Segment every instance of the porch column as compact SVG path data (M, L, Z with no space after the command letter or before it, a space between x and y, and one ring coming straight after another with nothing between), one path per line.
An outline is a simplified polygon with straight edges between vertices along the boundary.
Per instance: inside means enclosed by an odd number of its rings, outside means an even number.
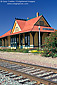
M11 44L10 36L8 36L8 47L11 47L11 45L10 42Z
M33 41L33 36L31 32L30 34L30 48L33 48L34 46L34 41L33 43L34 39Z
M4 46L4 40L2 38L2 46Z
M23 34L23 48L25 48L25 34Z
M7 48L7 39L5 37L5 45Z
M34 46L37 47L38 47L38 32L36 32L34 38Z
M20 33L19 35L19 49L20 47Z

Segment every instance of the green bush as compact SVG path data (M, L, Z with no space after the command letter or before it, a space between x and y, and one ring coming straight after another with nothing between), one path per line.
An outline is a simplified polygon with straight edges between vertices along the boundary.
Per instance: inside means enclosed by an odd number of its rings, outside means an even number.
M54 56L54 58L57 57L57 54L54 54L53 58Z
M23 49L23 53L28 53L29 51L29 49L25 49L24 51Z
M16 49L0 49L0 51L7 52L17 52L28 53L29 51L29 49L23 49L17 48L19 49L14 50Z
M43 46L44 53L42 53L42 56L51 57L55 57L56 56L57 58L56 52L57 54L57 30L56 32L52 33L47 37L45 39Z
M7 51L7 49L3 49L3 51Z
M39 48L35 49L38 51L39 51Z
M17 50L16 48L16 52L19 52L28 53L29 49L22 49L18 48Z
M0 51L3 51L1 48Z
M11 49L7 49L7 52L11 52Z

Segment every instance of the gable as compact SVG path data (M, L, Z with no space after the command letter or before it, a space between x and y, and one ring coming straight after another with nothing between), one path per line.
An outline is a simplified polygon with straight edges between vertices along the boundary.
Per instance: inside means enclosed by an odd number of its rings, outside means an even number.
M14 33L20 31L21 31L21 29L18 24L16 20L12 29L12 33Z
M34 24L38 26L43 26L50 27L50 26L43 16Z

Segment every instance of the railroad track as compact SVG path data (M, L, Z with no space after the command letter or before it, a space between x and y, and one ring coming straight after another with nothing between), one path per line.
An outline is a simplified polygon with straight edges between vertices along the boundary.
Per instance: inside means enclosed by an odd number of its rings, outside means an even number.
M16 85L57 85L57 69L53 68L45 67L42 66L29 64L25 63L12 61L4 59L0 59L0 73L4 74L5 76L9 76L10 79L14 78L13 79L16 83L18 80L18 84ZM8 75L11 74L12 73L12 75Z

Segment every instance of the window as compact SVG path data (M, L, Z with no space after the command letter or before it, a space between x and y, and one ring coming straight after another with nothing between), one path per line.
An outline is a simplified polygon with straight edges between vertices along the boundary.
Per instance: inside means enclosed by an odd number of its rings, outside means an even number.
M19 47L19 35L13 35L15 36L11 36L11 47Z
M54 29L47 28L43 28L43 30L49 30L54 31Z
M30 46L30 37L27 33L25 36L25 46Z
M14 43L14 39L13 37L13 41Z
M12 39L11 37L11 41L12 43Z
M16 36L15 38L15 43L16 41Z
M16 45L15 46L16 40L16 36L12 36L11 39L11 47L15 47Z
M27 36L25 36L25 42L27 45Z

